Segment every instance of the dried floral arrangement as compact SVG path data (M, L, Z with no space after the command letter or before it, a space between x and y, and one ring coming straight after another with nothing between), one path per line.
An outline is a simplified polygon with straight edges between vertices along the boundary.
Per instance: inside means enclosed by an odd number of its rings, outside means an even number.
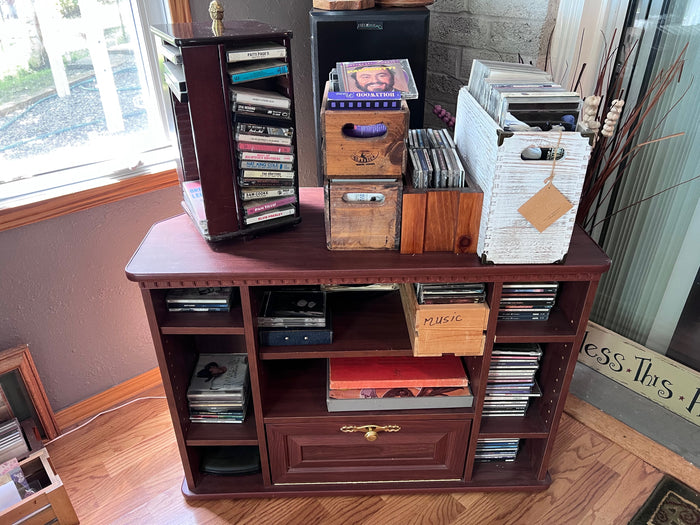
M624 176L628 165L643 147L660 141L682 136L684 132L677 133L657 138L651 136L688 91L690 85L657 121L648 136L640 137L642 125L672 83L680 81L688 45L686 44L670 67L659 72L650 83L647 91L640 98L634 107L624 109L622 85L625 70L634 51L634 45L627 51L616 81L604 91L609 68L617 51L610 46L599 69L594 93L584 99L581 122L583 126L594 132L594 144L585 176L582 194L577 214L576 222L589 231L596 225L593 221L598 211L611 194L612 189ZM615 212L617 213L679 185L675 185ZM619 129L615 133L615 128L619 123Z

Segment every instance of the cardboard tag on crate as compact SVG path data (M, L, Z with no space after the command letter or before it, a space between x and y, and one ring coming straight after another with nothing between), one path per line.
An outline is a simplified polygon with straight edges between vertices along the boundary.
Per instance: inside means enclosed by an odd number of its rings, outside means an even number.
M520 214L524 217L541 233L554 223L571 209L574 205L549 181L543 188L521 206L518 210Z

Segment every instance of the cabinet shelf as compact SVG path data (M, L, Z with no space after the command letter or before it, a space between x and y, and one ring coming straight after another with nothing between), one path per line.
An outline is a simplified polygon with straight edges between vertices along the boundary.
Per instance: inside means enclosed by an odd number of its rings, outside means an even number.
M231 307L230 312L168 312L166 317L161 324L160 329L163 334L240 334L244 334L244 327L241 306Z
M484 488L495 487L502 489L532 490L539 488L546 488L552 482L548 473L543 479L538 479L533 471L532 463L533 459L527 451L519 451L518 457L512 462L495 461L485 462L475 462L471 479L471 483Z
M187 432L186 439L187 446L203 446L258 445L257 433L254 414L250 408L244 422L239 424L194 423L191 424Z
M412 351L400 298L398 291L388 292L330 292L327 296L327 305L332 314L333 343L328 345L260 347L260 359L286 359L373 356L380 350L384 356L411 356Z
M479 433L479 438L547 438L548 431L545 423L534 410L529 410L525 416L508 417L488 416L482 417Z
M554 265L481 265L476 257L437 251L412 257L386 250L341 253L325 248L323 188L302 188L300 202L304 219L294 230L273 232L245 242L219 243L214 250L183 215L155 224L126 268L129 279L140 283L171 410L185 477L182 494L192 499L288 496L544 489L552 483L547 470L571 378L600 276L610 267L608 258L582 231L576 230L566 262ZM492 314L486 328L483 355L461 357L470 379L475 404L469 408L342 412L327 412L327 360L332 357L393 356L413 355L399 292L327 292L334 338L332 344L308 346L260 346L256 319L265 291L278 287L376 283L457 282L486 282ZM244 424L193 424L189 422L186 389L199 353L247 352L250 367L251 403ZM525 415L511 417L483 416L485 385L493 347L497 343L539 343L543 350L537 378L543 396L532 399ZM547 321L497 321L494 302L499 300L503 282L559 281L559 295ZM238 287L242 303L231 312L171 313L165 306L167 290L185 284L192 287L217 285ZM212 446L259 446L261 472L242 476L218 476L199 471L203 450ZM520 439L515 461L475 462L477 440L488 438ZM379 432L374 441L362 432L347 432L347 426L392 426L393 432Z
M265 489L263 481L263 477L261 473L252 473L254 474L237 475L225 476L227 475L201 474L196 487L193 489L189 486L186 479L182 482L182 493L187 497L193 499L219 497L226 497L231 498L260 496Z
M573 340L577 334L577 326L572 324L564 313L559 308L555 307L551 310L548 321L498 321L496 326L495 343L555 342L568 342Z
M298 360L291 362L270 362L265 365L265 374L268 379L263 393L264 397L263 402L265 409L264 419L266 423L272 422L304 420L310 418L322 418L342 421L354 416L360 416L369 419L378 419L399 415L405 419L424 419L429 415L433 417L451 417L469 419L473 417L474 408L403 410L339 412L329 413L326 406L326 389L327 365L325 360Z

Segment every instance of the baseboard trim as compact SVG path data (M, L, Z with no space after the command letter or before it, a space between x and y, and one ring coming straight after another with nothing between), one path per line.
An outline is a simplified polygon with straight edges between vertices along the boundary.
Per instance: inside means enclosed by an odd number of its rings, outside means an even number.
M684 458L592 405L572 395L568 395L565 406L565 413L594 431L638 457L660 471L668 474L683 482L695 490L700 492L700 469Z
M115 386L103 392L60 411L54 415L60 432L65 430L93 416L139 395L148 390L161 384L161 375L157 367Z

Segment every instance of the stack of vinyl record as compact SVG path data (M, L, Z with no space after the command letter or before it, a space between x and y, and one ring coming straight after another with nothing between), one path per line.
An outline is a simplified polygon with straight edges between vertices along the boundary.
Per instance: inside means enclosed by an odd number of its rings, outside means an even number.
M169 311L174 312L199 312L230 311L233 289L230 287L207 287L205 288L174 289L169 292L166 297L166 304Z
M393 357L330 358L329 365L326 403L329 412L375 410L394 410L472 407L473 397L469 385L469 380L460 357L454 356L432 357L416 357L401 356Z
M482 283L415 283L416 300L420 304L435 304L458 303L483 303L485 300L485 285Z
M542 395L535 378L542 353L540 345L536 343L525 343L521 344L495 344L493 349L485 393L483 416L521 416L525 414L531 399Z
M532 321L539 320L543 321L548 319L551 309L555 303L558 287L558 282L546 282L542 283L504 283L503 286L498 315L498 320L525 320Z
M410 129L407 141L409 164L413 187L418 189L435 188L453 188L466 187L466 180L465 171L458 154L452 137L446 129Z
M475 453L475 461L506 461L511 462L515 460L519 446L519 439L493 438L483 438L478 440Z
M193 373L187 393L191 421L203 423L242 423L245 419L249 397L250 383L247 358L247 354L200 354L197 364Z

